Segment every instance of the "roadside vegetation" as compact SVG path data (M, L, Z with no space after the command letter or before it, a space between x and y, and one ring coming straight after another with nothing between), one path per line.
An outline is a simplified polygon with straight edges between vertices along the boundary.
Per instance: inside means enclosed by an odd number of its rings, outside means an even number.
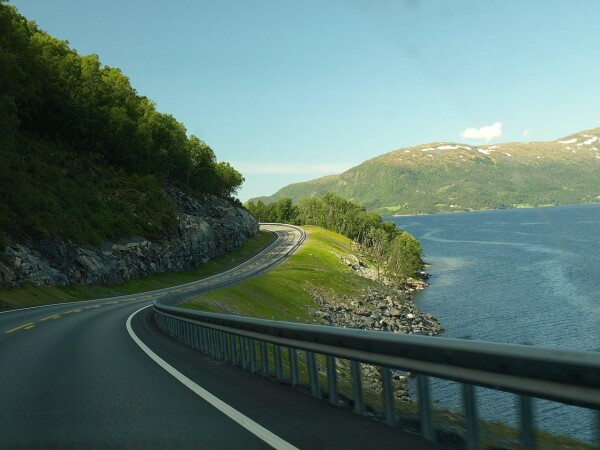
M274 269L265 274L222 289L209 292L183 305L190 308L216 312L233 312L243 315L271 319L301 322L312 322L315 304L312 294L317 293L327 296L358 295L370 287L379 286L378 282L361 277L354 272L342 261L340 257L355 253L351 240L339 234L319 227L304 226L309 239L288 259Z
M359 245L361 251L371 258L378 270L384 271L386 276L401 284L408 278L418 278L423 267L422 250L419 241L410 234L400 229L392 222L384 222L381 216L367 211L365 208L331 193L327 193L322 198L304 198L293 204L291 198L283 198L268 205L259 200L255 203L251 201L244 206L261 222L280 222L301 225L312 225L322 227L345 236Z
M0 310L19 308L49 304L109 297L132 294L174 286L199 280L227 270L256 255L275 240L275 234L265 232L261 232L257 235L247 239L241 247L234 252L220 256L191 270L186 271L157 274L138 279L130 280L122 284L113 286L87 285L56 287L37 286L29 283L17 288L9 289L0 289Z
M225 162L218 162L212 149L197 137L187 135L185 127L172 116L157 111L153 101L138 93L119 69L103 65L97 55L80 55L64 41L56 39L19 14L14 7L0 0L0 163L0 248L5 246L5 234L31 233L44 236L62 236L81 244L95 244L102 240L141 235L151 238L175 227L175 207L164 193L165 184L173 185L195 196L213 195L225 198L232 197L243 181L242 175Z

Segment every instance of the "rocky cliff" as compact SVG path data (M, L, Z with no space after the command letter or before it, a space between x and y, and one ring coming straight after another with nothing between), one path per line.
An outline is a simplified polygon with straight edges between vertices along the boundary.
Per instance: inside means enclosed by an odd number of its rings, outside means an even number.
M219 255L239 248L246 238L257 233L259 224L246 210L221 199L213 197L200 201L170 187L166 194L177 204L177 228L160 239L149 240L140 236L113 242L104 242L97 247L83 247L59 237L35 237L21 231L8 236L5 255L0 262L0 287L15 287L24 282L30 282L37 285L60 286L87 283L110 285L155 273L188 269Z

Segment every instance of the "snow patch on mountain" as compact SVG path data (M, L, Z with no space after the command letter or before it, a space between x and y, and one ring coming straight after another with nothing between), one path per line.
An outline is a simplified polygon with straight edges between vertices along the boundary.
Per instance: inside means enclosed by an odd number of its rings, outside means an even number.
M591 145L598 140L598 137L596 136L592 136L590 137L586 135L584 135L584 137L588 137L590 138L586 140L581 143L578 143L577 146L587 145Z
M456 146L450 145L444 145L436 147L439 150L453 150L461 148L464 149L468 150L472 150L472 148L467 146L455 145Z

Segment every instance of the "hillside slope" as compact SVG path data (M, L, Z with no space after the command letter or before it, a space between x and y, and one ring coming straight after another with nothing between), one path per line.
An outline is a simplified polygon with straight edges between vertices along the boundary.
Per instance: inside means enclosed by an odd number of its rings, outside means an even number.
M104 66L97 55L80 55L65 42L54 38L20 15L15 8L0 1L0 287L14 287L25 281L41 285L69 285L77 283L114 283L150 273L187 268L239 246L245 238L257 232L257 222L232 198L244 178L226 162L218 162L212 149L195 136L188 136L185 126L172 116L158 111L151 100L137 93L120 69Z
M176 229L177 206L165 194L165 185L172 185L195 196L231 197L244 179L229 164L217 161L212 149L196 137L187 135L184 125L168 114L157 111L154 102L138 93L119 69L103 65L97 55L80 55L65 42L54 38L20 15L15 8L0 0L0 154L0 250L8 235L26 231L40 237L58 235L79 243L96 244L105 239L115 239L139 235L157 237Z
M567 204L600 202L600 128L577 133L554 141L542 142L521 142L474 146L451 142L439 142L400 149L369 160L339 175L329 176L284 187L272 196L259 199L267 202L285 197L298 198L320 196L327 192L332 192L358 203L381 214L409 214Z

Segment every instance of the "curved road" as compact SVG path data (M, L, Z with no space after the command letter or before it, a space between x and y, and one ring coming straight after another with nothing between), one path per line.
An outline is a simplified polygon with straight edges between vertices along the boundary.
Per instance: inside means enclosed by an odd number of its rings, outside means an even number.
M25 309L0 313L0 448L271 448L259 434L249 432L245 420L259 424L278 438L278 448L363 448L369 446L415 449L440 448L421 439L316 400L288 387L215 360L185 346L165 335L155 325L149 305L157 291L128 296ZM285 258L302 235L294 228L272 225L263 225L278 234L276 242L262 253L228 272L200 281L159 291L182 293L188 290L208 289L230 284L268 269ZM132 333L170 367L232 408L241 417L236 422L206 401L148 356L132 338L125 326L130 316Z

